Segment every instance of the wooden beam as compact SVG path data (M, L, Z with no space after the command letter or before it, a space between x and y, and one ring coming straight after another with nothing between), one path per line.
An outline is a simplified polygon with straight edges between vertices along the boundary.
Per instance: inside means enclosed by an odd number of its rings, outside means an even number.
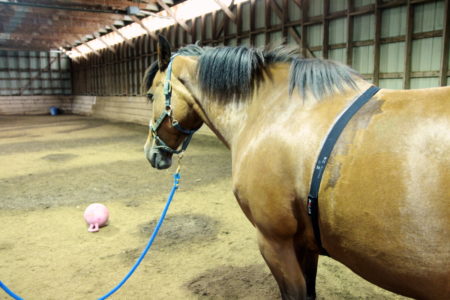
M408 0L407 5L407 24L405 42L404 64L403 89L409 89L410 87L411 66L412 46L412 41L414 21L414 6L410 2L410 0Z
M236 9L237 16L236 31L236 41L237 45L240 45L241 38L240 38L242 35L242 3L238 3Z
M154 39L157 40L157 39L156 35L152 32L151 32L149 28L147 28L143 22L136 16L132 15L131 17L133 21L137 23L143 29L144 29L149 36Z
M73 50L81 55L81 57L85 58L86 60L87 58L87 56L76 48L79 46L75 46L74 48L73 46L71 50Z
M57 48L61 51L68 57L76 62L78 62L79 58L77 57L72 58L72 57L69 56L67 51L62 47Z
M449 59L449 51L450 29L450 18L449 14L450 14L449 0L445 0L444 7L444 25L442 37L442 47L440 75L440 86L444 86L448 85L447 78Z
M302 48L302 52L303 52L305 57L315 57L315 56L307 46L302 36L299 35L293 26L288 26L287 31L296 41ZM286 17L276 1L269 1L269 2L275 13L281 20L281 22L286 21ZM306 18L306 14L304 10L302 20ZM302 32L303 30L304 24L303 26L302 24Z
M161 0L156 0L159 5L172 17L175 21L176 22L182 26L184 30L186 30L190 35L190 29L187 25L183 20L177 18L173 11L172 11L170 7Z
M375 7L375 27L374 48L374 59L373 80L373 84L375 85L379 85L380 63L380 46L381 38L382 20L381 15L382 17L381 11L380 4L382 4L382 0L376 0Z
M293 0L294 3L301 9L303 9L302 4L302 0Z
M354 18L352 15L353 9L354 11L354 0L347 0L347 27L346 31L347 35L346 48L346 64L351 67L352 67L353 59L353 22Z
M270 8L271 0L265 0L265 43L266 45L270 44L271 38L269 30L271 26L271 16L272 16Z
M324 59L328 59L329 55L329 21L327 17L328 17L330 8L330 0L323 0L323 5L322 24L323 28L322 45L322 55Z
M216 32L216 38L215 39L218 39L223 32L223 36L224 38L227 34L228 25L230 18L228 17L223 17L221 23L219 24L218 25L215 30ZM229 10L234 4L234 0L230 3ZM234 23L237 24L237 20L234 20ZM215 26L215 22L213 22L213 26ZM225 43L225 39L223 39L224 45ZM214 36L212 37L214 38Z
M288 35L287 28L289 28L287 25L288 21L289 23L288 8L288 0L282 0L282 29L283 43L287 44L287 39Z
M88 43L89 42L86 42L82 45L84 45L88 48L97 56L101 56L101 54L96 50L91 47Z
M134 47L133 43L126 37L121 33L120 32L114 25L110 25L110 26L116 34L118 34L130 47Z
M96 38L104 45L112 52L115 53L115 49L110 45L107 43L106 42L101 35L98 35Z
M251 33L255 30L255 23L256 17L255 19L256 12L256 8L255 1L257 0L251 0L250 3L250 46L254 47L255 45L255 35Z
M235 23L237 23L237 21L236 17L233 12L229 9L229 7L224 4L221 0L214 0L221 8L224 12L229 18L230 19ZM233 4L233 0L231 4L232 6Z

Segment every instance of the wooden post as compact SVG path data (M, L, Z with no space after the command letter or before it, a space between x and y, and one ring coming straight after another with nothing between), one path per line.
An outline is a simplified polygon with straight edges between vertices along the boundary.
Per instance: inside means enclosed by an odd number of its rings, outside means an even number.
M329 14L330 0L323 0L323 5L322 24L323 28L322 34L323 32L322 47L322 55L324 59L328 59L329 53L329 23L328 16Z
M381 39L382 17L380 5L382 4L380 0L376 0L375 7L375 27L374 48L374 59L373 80L373 84L375 85L379 85L380 62L380 45Z
M236 32L236 37L237 45L239 45L241 40L242 30L242 3L238 3L237 6L237 13Z
M255 37L254 33L255 27L255 23L256 17L255 19L256 9L255 0L251 0L250 3L250 44L253 48L255 45Z
M265 0L265 43L266 45L270 44L271 39L269 30L271 26L271 13L270 8L271 4L271 0Z
M287 24L289 20L288 11L288 0L283 0L282 3L281 17L282 25L282 30L283 44L287 44L288 43L287 39L288 35L288 31L287 28L288 28Z
M445 0L444 7L445 7L444 12L444 25L442 37L442 48L440 74L440 84L441 86L445 86L448 84L447 79L448 74L449 54L450 27L450 23L449 12L450 9L449 4L450 0Z
M411 66L412 46L412 42L414 15L414 6L412 5L410 0L407 0L407 24L405 42L405 49L404 64L403 85L403 89L410 89Z
M353 12L354 8L354 1L352 0L347 0L347 31L346 52L346 62L348 66L352 67L353 59L353 16L350 14Z

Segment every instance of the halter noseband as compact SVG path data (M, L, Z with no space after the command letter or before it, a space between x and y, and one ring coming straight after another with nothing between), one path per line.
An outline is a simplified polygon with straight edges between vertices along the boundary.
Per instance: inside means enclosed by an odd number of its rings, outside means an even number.
M152 126L151 120L149 125L152 135L156 142L155 148L157 148L167 152L172 153L178 154L185 151L189 144L191 140L193 135L197 130L197 129L192 130L186 129L181 126L178 121L173 118L171 102L172 90L171 83L170 83L172 71L172 66L173 60L178 54L174 54L171 58L167 68L166 75L163 92L165 97L165 109L160 116ZM170 118L172 126L180 132L187 135L182 144L181 149L174 149L169 146L157 135L157 131L161 126L166 117Z

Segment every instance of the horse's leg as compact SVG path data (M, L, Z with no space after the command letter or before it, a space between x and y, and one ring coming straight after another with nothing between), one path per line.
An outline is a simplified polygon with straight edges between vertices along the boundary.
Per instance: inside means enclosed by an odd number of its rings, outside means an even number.
M319 255L316 253L308 250L304 248L297 249L297 258L303 272L305 278L307 289L307 299L312 299L310 300L316 299L316 292L315 288L317 271L318 259Z
M258 242L261 253L269 267L279 286L281 294L283 300L291 300L306 299L306 285L303 273L298 262L294 245L293 239L275 239L266 237L258 230Z

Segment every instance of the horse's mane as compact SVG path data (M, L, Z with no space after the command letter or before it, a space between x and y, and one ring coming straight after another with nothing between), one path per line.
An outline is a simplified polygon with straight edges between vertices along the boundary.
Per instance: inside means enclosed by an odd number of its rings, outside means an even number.
M180 55L200 57L197 69L201 89L208 98L225 101L241 100L247 98L258 84L262 82L264 72L269 65L278 62L290 63L289 91L291 95L296 88L302 97L305 97L307 92L311 92L316 99L320 99L326 96L343 90L347 87L356 88L355 77L360 76L357 72L347 66L337 62L323 59L307 59L301 58L299 52L290 48L279 47L272 49L263 49L244 47L201 47L195 44L181 48L176 52ZM148 69L144 78L145 88L149 89L158 70L156 62Z

